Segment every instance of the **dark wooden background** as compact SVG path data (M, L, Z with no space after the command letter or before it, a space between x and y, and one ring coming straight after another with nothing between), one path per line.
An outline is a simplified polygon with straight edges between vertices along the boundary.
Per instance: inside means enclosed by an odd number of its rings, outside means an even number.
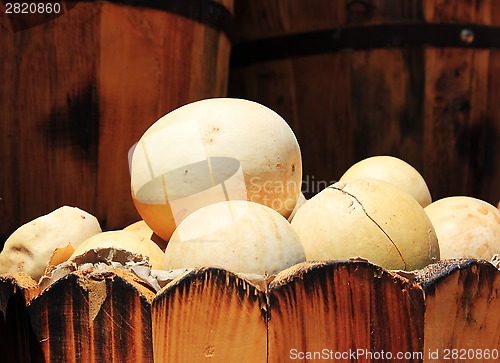
M459 47L408 46L403 43L399 46L343 51L251 63L253 54L231 68L229 94L259 101L281 114L294 129L302 149L306 186L305 195L309 197L317 192L319 182L338 180L345 170L355 162L372 155L387 154L402 158L419 170L426 180L434 200L451 195L467 195L480 198L496 205L500 199L500 52L496 49L477 49L474 45ZM340 0L293 1L287 0L241 0L236 3L237 40L233 48L233 54L249 43L274 37L328 29L376 26L441 24L460 25L465 29L470 25L498 26L500 22L500 3L492 1L429 1L419 0L401 1L379 0L356 1ZM446 41L438 38L444 35L431 33L429 40ZM495 40L475 38L475 43ZM450 44L457 44L459 31L456 39L450 39ZM365 31L365 37L374 36Z
M53 20L19 31L14 31L11 20L3 10L0 14L0 111L0 235L5 237L21 225L62 205L76 206L96 216L104 229L118 229L140 219L131 199L128 151L150 125L163 115L184 104L208 97L221 97L227 94L228 68L231 44L225 35L215 27L168 12L152 8L110 3L85 1ZM231 12L233 0L220 0Z

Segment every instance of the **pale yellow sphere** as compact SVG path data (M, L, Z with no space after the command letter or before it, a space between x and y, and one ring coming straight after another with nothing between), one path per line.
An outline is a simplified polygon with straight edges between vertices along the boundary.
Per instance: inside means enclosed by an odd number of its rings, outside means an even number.
M144 220L139 220L123 228L123 230L137 234L139 237L151 239L152 234L154 233L152 229L146 224Z
M368 178L381 180L390 183L411 195L419 202L423 208L432 202L431 194L425 180L419 172L410 164L403 160L392 156L382 155L380 156L375 156L364 159L351 166L342 176L339 181L345 181L355 179Z
M282 270L305 260L304 250L299 238L287 220L281 215L269 207L252 202L244 201L226 201L206 206L194 212L181 222L169 241L165 253L165 269L169 270L207 266L218 266L237 273L268 275L274 275Z
M291 223L303 243L307 260L342 260L359 257L367 259L373 263L388 269L415 270L439 260L439 247L434 229L424 210L414 198L392 185L383 181L372 179L357 179L333 184L308 200L297 212Z
M92 249L96 249L111 248L120 249L145 256L147 256L153 269L161 270L163 267L164 254L158 245L148 238L139 236L131 231L117 230L115 231L108 231L97 234L86 240L77 247L71 256L70 260L77 256L79 256Z
M133 223L123 228L124 231L128 231L136 234L140 237L149 239L156 243L164 252L167 242L162 239L148 226L144 220L140 220Z
M500 211L492 205L482 200L466 196L453 196L437 200L424 209L433 224L439 241L441 253L441 258L445 259L458 258L472 258L490 260L494 254L500 254Z
M144 134L133 151L131 159L131 186L133 199L137 209L144 221L164 240L168 240L176 227L186 216L203 206L226 200L247 200L271 207L285 217L290 215L299 197L302 179L302 166L300 150L294 134L285 120L272 110L258 103L242 99L214 98L190 103L167 114L154 123Z

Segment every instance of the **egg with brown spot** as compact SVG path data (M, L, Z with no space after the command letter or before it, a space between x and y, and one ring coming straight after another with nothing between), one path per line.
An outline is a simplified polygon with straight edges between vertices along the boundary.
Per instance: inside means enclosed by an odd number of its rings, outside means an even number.
M273 110L253 101L229 98L212 98L194 102L175 109L158 120L144 133L131 155L131 190L134 203L143 220L164 240L168 240L175 229L185 216L199 208L212 203L225 200L246 200L262 204L275 209L286 218L290 215L299 197L302 180L302 166L300 149L296 137L287 122Z
M500 254L500 211L492 205L482 200L467 196L452 196L437 200L426 207L425 210L434 226L439 242L441 250L441 257L446 259L457 258L472 258L490 260L494 254Z
M7 273L24 272L37 281L43 274L50 260L56 249L64 247L69 244L76 248L87 239L96 234L101 233L101 228L97 219L87 212L75 207L63 206L47 214L41 216L21 226L9 236L0 255L0 273Z

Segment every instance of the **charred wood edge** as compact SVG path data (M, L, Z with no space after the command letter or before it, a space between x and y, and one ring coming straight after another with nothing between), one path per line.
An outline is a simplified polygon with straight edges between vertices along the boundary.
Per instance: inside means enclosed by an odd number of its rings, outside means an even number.
M476 266L480 270L487 273L492 280L500 273L494 265L487 261L471 259L459 259L455 260L444 260L428 266L420 270L409 272L407 276L414 275L411 279L390 270L386 270L365 260L335 260L320 262L306 262L298 264L281 272L269 282L266 292L250 281L222 268L214 267L206 267L193 270L179 277L172 281L150 300L143 293L139 293L142 303L150 307L153 313L156 304L161 308L170 297L177 298L181 295L189 295L190 290L198 288L202 284L217 282L214 286L223 293L222 285L230 292L234 289L240 299L259 304L262 314L262 318L267 322L270 318L270 312L273 308L273 301L282 289L294 289L295 282L300 280L321 282L321 278L329 276L340 268L348 268L354 271L358 268L372 270L374 279L385 277L401 284L401 288L422 289L424 294L432 293L436 286L448 277L461 270L471 270ZM9 284L14 286L15 290L22 294L28 309L33 315L33 305L39 305L38 300L50 291L50 287L41 294L37 294L38 285L26 273L0 275L0 284ZM111 271L102 274L102 278L120 286L126 285L138 290L136 285L130 282L127 275L116 274ZM80 273L73 272L51 285L68 284L67 278L71 280L70 286L77 282L85 273L80 271Z
M428 291L443 280L457 271L470 269L474 266L490 271L494 274L500 274L500 271L490 261L475 259L464 258L460 259L449 259L440 261L429 265L419 270L411 271L388 270L362 259L342 260L335 260L312 262L306 262L300 263L281 272L269 284L268 289L270 293L292 283L296 280L303 280L305 276L317 270L322 270L336 268L340 266L351 266L370 267L374 272L374 277L382 277L385 273L391 278L414 285L420 286L424 291Z
M1 361L16 362L42 362L42 360L34 358L42 356L38 347L37 338L32 330L29 316L27 310L27 306L32 299L38 295L40 289L35 281L25 273L0 274L0 320L2 320L0 326L0 348L2 351L2 357Z
M233 45L230 63L231 67L239 67L257 63L306 56L333 53L344 51L420 47L460 48L500 49L500 27L488 26L473 24L447 24L412 23L408 24L398 24L338 27L338 28L291 34L250 41L242 41Z
M22 272L20 273L4 274L0 275L0 284L4 284L11 285L13 289L14 294L20 293L26 304L28 304L34 298L39 295L40 289L37 283L30 276Z
M218 287L224 286L230 291L234 288L241 300L247 300L259 304L264 320L268 320L270 316L269 308L272 308L274 300L281 289L293 288L295 280L308 280L312 282L330 274L340 267L363 268L372 269L374 278L380 278L384 276L400 283L406 288L421 288L425 294L430 293L434 290L435 286L457 271L470 269L475 266L486 272L491 271L491 279L500 272L494 265L487 261L472 259L458 259L454 260L444 260L428 266L422 269L402 274L385 269L364 260L335 260L319 262L306 262L298 264L281 272L273 278L268 279L268 285L266 291L253 282L222 268L216 267L206 267L193 270L182 275L170 282L156 295L136 281L131 273L110 270L101 274L103 279L111 280L115 283L126 284L138 291L141 298L146 304L157 305L177 294L189 296L190 290L197 287L201 283L216 282ZM70 274L57 281L50 287L40 293L36 282L23 273L17 274L0 275L0 283L14 284L26 298L27 305L31 305L44 295L50 292L51 288L60 284L68 284L65 280L72 279L76 281L85 276L85 271L78 271Z
M338 272L341 268L345 268L355 270L359 268L372 270L374 279L386 278L398 283L403 288L408 290L415 289L422 291L421 286L413 280L396 272L384 269L364 259L353 259L349 260L338 260L318 261L304 262L296 265L279 273L269 285L268 290L269 314L272 314L273 309L278 307L278 297L283 290L294 289L296 281L303 281L306 289L311 288L317 283L322 283L325 278L331 278L331 275Z
M457 271L470 269L475 266L485 271L491 271L490 277L494 278L495 274L499 274L500 272L493 264L488 261L473 259L452 259L448 260L443 260L417 271L415 271L415 282L421 286L426 294L432 294L436 286L448 277L457 272Z
M74 357L78 357L79 349L87 350L90 346L87 336L83 337L91 323L88 325L79 323L90 317L82 315L82 311L76 314L72 323L66 322L65 315L61 310L64 305L70 304L73 308L77 307L88 306L89 313L92 308L92 299L90 295L94 282L104 282L106 286L106 298L97 305L98 311L102 309L105 300L117 293L124 299L134 296L138 296L143 321L147 324L151 314L151 303L154 293L134 281L134 275L125 270L111 269L97 273L93 273L89 270L79 270L71 273L58 280L30 301L26 308L30 322L30 334L36 338L30 342L31 362L50 363L46 361L47 355L51 358L58 358L57 361L61 361L62 354L68 354L65 350L64 346L57 343L47 343L52 337L43 335L46 328L45 324L50 321L49 333L56 333L52 341L60 342L65 332L78 327L81 331L74 336L80 337ZM105 312L114 322L122 318L121 310L128 308L128 300L124 300L118 306L113 304L110 311ZM149 343L151 336L150 332L142 330L142 346L143 352L152 354L152 347ZM72 300L65 300L63 306L59 300L65 293L69 293L66 297ZM118 344L121 338L113 337L114 342ZM107 348L100 346L96 350ZM49 347L43 347L46 343Z
M374 278L379 278L386 275L393 279L396 279L402 282L412 284L412 281L401 275L385 269L370 262L364 259L351 259L349 260L339 260L317 261L306 262L300 263L279 273L269 285L269 291L271 292L289 284L298 279L302 280L307 275L317 270L327 270L334 271L331 269L337 269L342 266L347 267L360 268L368 268L372 269Z
M160 291L156 293L148 286L142 283L131 272L111 269L99 273L99 278L113 280L118 279L122 283L129 285L138 291L141 296L151 303L177 293L186 294L199 283L193 285L193 281L217 281L220 286L224 285L230 288L236 287L242 299L246 294L252 301L261 300L263 295L269 295L281 288L291 284L296 280L302 280L309 274L314 275L316 271L337 269L342 266L351 267L371 268L375 279L386 275L395 280L415 286L420 286L424 291L428 291L452 274L460 270L466 270L475 266L495 274L500 272L493 264L486 260L464 259L443 260L415 271L405 272L386 270L365 260L335 260L300 263L282 271L278 275L268 278L266 289L254 282L220 267L204 267L195 269L176 278L169 283ZM27 292L26 299L28 304L50 291L52 287L61 284L68 284L64 280L85 278L90 272L85 269L70 273L57 281L41 293L35 280L23 273L16 273L0 275L0 284L8 283L16 286L24 296Z
M52 289L62 284L70 286L78 286L82 289L87 290L86 281L90 280L97 281L107 280L108 282L122 286L126 286L131 289L137 291L139 298L145 303L150 304L155 295L155 291L139 278L135 276L132 272L120 269L115 269L110 267L110 268L97 273L93 273L92 270L79 270L71 272L53 283L33 298L34 302L46 294L50 294ZM72 280L69 283L68 280Z
M187 18L221 31L231 40L233 36L233 16L229 10L222 4L215 1L205 0L127 0L108 0L104 1L96 1L99 3L108 3L149 8L164 11ZM97 2L94 0L79 0L75 3L82 2Z
M235 289L239 299L242 301L248 300L252 303L258 303L264 321L267 321L268 315L268 308L267 293L256 284L249 280L223 268L217 267L201 267L188 272L176 278L169 283L161 290L157 294L152 302L152 306L161 305L163 301L168 301L169 297L176 294L189 296L189 290L198 288L200 282L205 283L209 281L217 281L218 289L222 292L221 286L225 286L229 290Z

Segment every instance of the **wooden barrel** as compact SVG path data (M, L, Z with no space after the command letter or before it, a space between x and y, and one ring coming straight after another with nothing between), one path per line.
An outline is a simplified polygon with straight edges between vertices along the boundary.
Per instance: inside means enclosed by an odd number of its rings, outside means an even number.
M496 205L500 199L500 44L500 3L478 0L459 2L422 0L400 1L378 0L319 0L314 2L287 0L236 0L235 7L236 41L233 46L229 91L230 96L249 98L265 104L280 113L292 126L300 143L303 157L305 194L311 196L327 184L338 179L351 164L371 155L390 154L406 160L422 173L428 184L434 200L451 195L467 195L480 198Z
M73 205L94 214L106 229L116 229L140 219L132 203L127 152L152 123L168 112L182 105L199 99L226 95L231 42L228 37L232 15L232 0L125 1L109 2L81 2L63 5L62 14L49 19L29 18L22 14L0 14L0 47L2 54L0 65L0 134L2 138L0 145L0 235L6 236L23 223L63 205Z

